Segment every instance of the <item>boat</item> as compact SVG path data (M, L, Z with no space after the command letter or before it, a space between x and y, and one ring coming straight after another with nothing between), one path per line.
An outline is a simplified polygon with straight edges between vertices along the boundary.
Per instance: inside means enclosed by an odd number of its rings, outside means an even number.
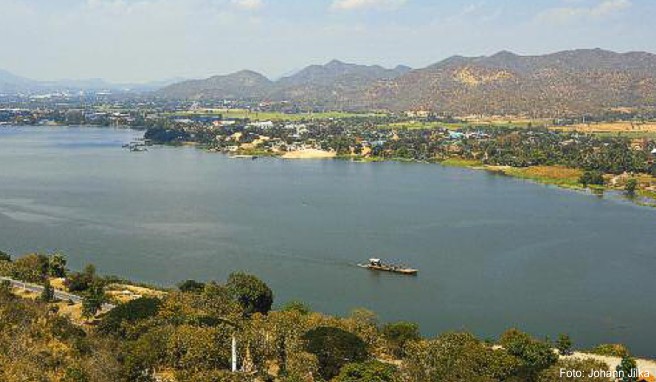
M379 271L388 272L406 275L413 275L413 276L418 274L418 270L401 265L384 263L381 259L371 258L367 264L358 264L358 266L362 268L366 268L375 271Z
M122 145L123 148L127 148L130 152L141 152L148 151L147 147L145 146L147 145L142 142L138 141L132 141L132 142Z
M257 156L253 155L233 155L228 157L231 159L249 159L254 160L258 158Z

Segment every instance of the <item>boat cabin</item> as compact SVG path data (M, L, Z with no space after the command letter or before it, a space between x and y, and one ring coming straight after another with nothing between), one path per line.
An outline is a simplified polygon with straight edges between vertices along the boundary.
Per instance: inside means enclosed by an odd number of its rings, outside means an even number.
M378 267L382 266L382 262L381 259L374 258L370 258L369 261L370 265L374 266L378 266Z

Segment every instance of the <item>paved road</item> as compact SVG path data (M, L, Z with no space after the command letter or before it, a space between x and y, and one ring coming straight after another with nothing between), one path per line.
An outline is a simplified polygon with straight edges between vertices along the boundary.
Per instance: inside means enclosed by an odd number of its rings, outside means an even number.
M28 283L20 281L5 277L0 277L0 281L1 280L9 281L14 288L26 290L35 293L39 294L43 291L44 287L38 284ZM83 299L82 297L74 294L55 289L54 295L56 299L64 301L71 301L75 303L81 303ZM105 312L115 308L115 305L105 303L102 307L102 312Z

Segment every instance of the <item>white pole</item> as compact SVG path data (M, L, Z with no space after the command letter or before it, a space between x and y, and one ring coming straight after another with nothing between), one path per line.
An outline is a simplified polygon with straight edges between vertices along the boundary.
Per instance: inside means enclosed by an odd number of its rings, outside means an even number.
M232 371L233 373L237 371L237 358L236 339L235 335L233 332L232 339Z

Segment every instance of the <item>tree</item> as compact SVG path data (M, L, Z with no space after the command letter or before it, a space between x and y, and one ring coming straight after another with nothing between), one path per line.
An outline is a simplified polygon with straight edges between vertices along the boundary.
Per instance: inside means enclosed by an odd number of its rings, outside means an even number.
M619 364L616 368L620 381L625 382L634 382L638 381L638 372L636 360L629 356L624 356Z
M572 352L572 341L568 334L560 334L556 342L556 347L558 350L560 355L570 355Z
M281 309L281 311L290 312L297 312L303 315L307 315L311 312L311 308L305 303L301 301L296 300L286 303Z
M89 382L89 378L86 373L82 370L78 368L73 367L69 367L66 371L64 376L62 380L62 382Z
M502 349L496 350L491 346L478 340L470 333L451 332L443 334L433 340L410 342L407 347L404 362L404 374L408 375L408 382L476 381L506 381L517 375L521 367L521 361Z
M55 296L54 289L51 285L49 280L47 278L44 283L43 289L40 296L40 300L47 303L47 302L51 302L53 301Z
M357 363L365 361L368 357L368 353L364 341L357 336L340 328L332 327L318 327L307 332L303 335L302 339L306 341L306 351L316 356L319 364L319 373L325 380L329 380L338 374L343 365L350 363Z
M245 316L249 316L256 312L266 314L270 311L273 303L273 292L266 284L255 276L243 273L232 273L229 277L226 286L234 299L241 305Z
M637 180L634 178L632 178L628 180L625 186L625 190L628 195L630 196L634 196L637 188L638 184Z
M178 288L181 292L190 293L198 293L202 292L205 287L205 284L197 281L195 280L187 280L179 284L178 283Z
M70 292L82 292L87 290L96 279L96 273L95 266L91 264L87 264L82 273L74 273L69 276L65 281L66 286Z
M66 267L65 269L67 263L66 259L63 254L58 253L54 253L56 254L51 255L49 259L49 275L53 277L65 277L66 271Z
M106 298L104 290L104 286L100 283L94 282L88 289L84 294L82 304L82 316L88 319L95 316L97 312L101 309L103 304L106 300Z
M401 322L390 323L384 326L382 330L383 336L387 339L390 344L393 355L397 357L401 357L405 354L403 350L406 344L411 341L416 341L420 339L419 326L415 323L400 321Z
M510 354L522 360L525 377L529 380L534 380L539 372L552 366L558 361L558 355L553 352L551 344L539 341L534 339L527 334L515 329L510 329L501 336L500 343L506 350Z
M383 363L379 361L370 361L363 363L353 363L345 365L341 370L338 376L333 380L336 382L395 382L400 381L397 368L392 365Z
M589 185L604 185L603 173L599 171L593 170L591 171L585 171L580 177L579 181L585 188Z
M4 251L0 251L0 261L4 261L9 262L11 261L11 256L5 252Z
M41 254L33 253L20 258L14 261L12 276L16 279L23 281L37 283L42 283L48 275L49 267L49 258L46 256Z
M139 321L155 316L159 311L161 301L157 298L142 297L117 306L104 316L98 326L98 330L102 333L109 334L117 334L124 337L126 333L125 325L131 325Z

